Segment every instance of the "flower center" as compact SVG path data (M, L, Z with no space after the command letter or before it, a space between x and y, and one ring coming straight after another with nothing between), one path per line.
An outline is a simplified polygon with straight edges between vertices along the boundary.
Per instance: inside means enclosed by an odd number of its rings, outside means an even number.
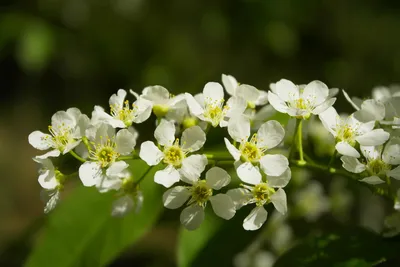
M127 99L124 103L125 104L121 107L120 107L116 105L110 105L111 115L115 118L124 122L124 123L127 127L131 126L135 115L135 107L132 103L132 109L130 109L129 102Z
M108 166L116 160L120 155L119 153L114 150L116 146L115 142L108 138L106 142L103 144L99 144L95 146L95 150L92 154L96 160L100 163L101 167L103 168Z
M372 175L376 175L378 176L387 174L385 173L391 169L391 166L380 159L375 159L369 162L368 162L367 166L368 172Z
M240 148L239 148L241 152L241 160L245 162L258 162L260 159L264 154L264 149L260 149L256 144L257 144L257 134L254 134L251 139L250 141L241 144Z
M210 120L210 121L213 126L214 127L218 126L218 125L225 115L227 110L227 106L223 106L223 104L224 100L222 98L222 100L218 102L215 101L211 102L207 102L206 100L205 106L204 117Z
M157 104L159 105L154 105L153 108L153 112L156 116L160 118L165 116L168 112L169 110L169 106L165 104Z
M345 141L349 143L350 145L354 146L355 144L355 142L354 137L355 133L354 129L350 126L346 124L342 127L340 127L340 128L337 135L337 139L340 141Z
M255 200L257 206L262 206L270 201L270 197L274 192L275 194L275 190L267 185L267 183L260 183L253 188L252 193Z
M199 206L203 206L203 208L210 197L211 197L213 192L212 188L208 185L207 185L205 180L201 180L191 187L191 189L192 197L189 203L191 203L196 202Z
M296 108L306 110L307 108L307 102L302 98L298 98L300 99L295 100L295 106Z
M173 145L173 146L167 148L164 152L164 163L171 165L172 165L175 167L180 167L183 159L184 159L185 155L181 148L177 145Z
M72 129L64 124L63 122L59 127L55 128L51 126L48 126L48 129L52 136L52 140L53 146L62 152L68 144L74 140L71 135L72 135Z

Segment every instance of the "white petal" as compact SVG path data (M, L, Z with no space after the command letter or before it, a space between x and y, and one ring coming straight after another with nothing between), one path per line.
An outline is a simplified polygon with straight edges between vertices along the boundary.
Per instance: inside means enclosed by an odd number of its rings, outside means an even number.
M280 176L289 167L289 163L287 158L285 156L278 154L274 154L276 155L264 155L260 160L260 166L263 171L268 175L275 176Z
M195 204L191 205L191 206L187 207L181 212L180 219L181 224L188 230L194 230L198 228L200 226L204 219L204 212L203 208Z
M227 138L224 138L225 144L229 152L235 160L236 161L240 159L241 155L240 151L233 145L231 144Z
M283 100L280 98L275 94L270 91L268 93L268 100L271 105L278 111L282 113L287 113L288 111L288 107L284 100Z
M365 158L369 161L371 161L375 159L379 159L381 158L382 150L382 146L360 146L360 149Z
M341 160L343 163L343 168L350 172L355 173L360 173L364 171L365 171L366 167L364 164L360 163L358 159L354 157L347 156L343 156L342 155Z
M285 132L282 126L278 121L273 120L269 121L268 121L261 125L261 126L257 133L257 146L261 148L267 148L269 149L277 146L283 139L285 135Z
M39 131L35 131L31 133L28 138L29 143L35 148L41 150L46 150L50 148L51 146L51 142L50 142L52 139L51 135L43 133Z
M133 104L135 108L135 116L133 120L133 122L137 123L141 123L145 121L150 117L152 110L152 102L143 98L139 97Z
M339 89L337 88L331 88L330 90L329 88L329 93L328 98L331 98L335 96L339 93Z
M319 81L313 81L306 85L302 94L302 97L308 100L316 105L322 104L327 98L329 94L329 89L323 82Z
M388 172L387 175L394 178L398 180L400 180L400 166L397 166L397 167Z
M285 101L288 101L294 99L298 99L299 97L299 90L297 86L292 82L288 80L284 79L282 79L275 84L275 90L278 97ZM270 102L272 101L270 100L269 100Z
M116 145L116 149L114 150L122 155L127 155L131 153L133 151L136 144L136 139L133 133L132 133L127 129L121 129L116 135L116 140L115 138Z
M376 129L357 137L356 140L361 144L359 145L368 146L373 146L380 145L384 143L389 139L390 135L387 131L386 133L383 129Z
M360 156L360 154L356 149L346 142L338 142L335 147L338 152L339 153L343 155L352 157L359 158Z
M384 104L372 99L368 99L363 102L361 106L361 111L365 113L364 117L364 121L378 120L379 121L384 119L385 117L385 108Z
M55 130L59 128L60 127L65 127L65 126L73 128L75 127L76 123L75 119L69 114L65 111L58 111L53 115L51 119L52 123L52 126Z
M376 176L369 176L371 177L367 177L360 180L362 182L363 182L374 185L381 184L385 182L378 177Z
M186 151L193 152L198 150L203 147L204 144L206 140L206 136L204 132L200 127L196 125L186 129L182 134L181 143L181 148Z
M179 173L173 166L169 165L163 170L158 171L155 173L154 180L155 182L164 186L167 188L171 187L174 184L180 180L180 175Z
M124 103L125 98L127 94L127 92L123 89L119 89L117 92L117 94L114 94L110 97L109 102L110 106L116 107L121 109Z
M182 176L183 176L182 179L191 183L193 183L198 180L198 179L208 163L208 161L205 155L200 155L196 154L198 155L192 155L182 160L182 166L180 170L179 171Z
M222 74L222 82L224 87L230 96L231 95L235 95L235 90L238 85L238 83L236 79L233 76L229 75Z
M206 174L206 183L214 189L216 190L220 190L221 188L226 186L230 183L231 179L231 178L227 171L219 167L214 167L210 169L209 169Z
M260 95L260 93L258 89L253 86L245 84L241 84L236 90L236 96L242 97L244 99L248 102L253 103L255 103L259 97Z
M106 175L112 177L119 176L123 171L129 167L129 165L124 161L118 161L113 163L107 168L106 173Z
M285 191L281 188L280 187L271 197L271 201L277 211L284 215L287 211L287 199Z
M229 195L223 194L218 194L209 198L213 209L216 215L226 220L228 220L232 218L235 214L236 213L235 206L232 200Z
M94 142L97 144L104 144L109 141L107 140L115 136L115 129L110 125L105 123L101 123L101 124L96 125L95 130L95 138Z
M266 105L268 102L268 93L265 91L259 90L259 95L256 101L255 102L255 103L257 106L262 105Z
M163 195L163 203L166 208L172 209L176 209L180 207L187 201L191 194L189 190L186 187L182 186L177 186L167 190Z
M185 97L188 107L190 111L193 115L198 116L204 113L204 109L203 108L199 103L191 94L187 93L185 93Z
M252 194L249 190L242 188L235 188L237 189L232 189L227 191L227 195L229 195L234 203L237 210L241 208L242 206L246 205L248 201L252 198Z
M350 125L358 127L357 131L359 136L360 135L370 132L371 131L372 131L375 126L375 121L371 121L364 123L360 123L357 119L352 116L351 115L348 119L348 122L349 120L351 124Z
M94 109L94 111L92 113L92 117L90 122L92 125L96 125L100 123L105 123L109 124L114 128L125 128L125 123L120 120L116 119L107 113L105 112L103 108L99 106L95 106Z
M239 142L247 141L247 140L250 135L250 122L249 118L244 115L242 115L235 118L230 119L228 123L228 132L232 139Z
M258 169L249 162L244 162L246 163L242 163L237 169L237 174L240 179L244 182L255 185L260 183L262 177Z
M49 157L56 157L60 156L61 152L57 149L53 149L55 150L52 150L42 155L38 156L37 157L37 158L44 159L48 158Z
M175 131L176 129L174 123L170 121L165 120L161 120L160 124L157 127L154 133L154 135L160 145L165 146L171 146L172 144L175 140Z
M316 115L317 115L325 111L329 108L335 103L336 99L337 98L331 98L322 103L312 110L312 113Z
M169 93L167 89L159 85L155 85L153 86L149 86L143 89L142 93L142 97L154 103L155 105L160 104L165 104L166 102L169 98Z
M357 110L361 109L360 108L357 104L353 102L353 101L349 96L345 90L342 90L343 93L346 99L353 107L354 108Z
M101 177L102 173L101 167L96 163L94 162L85 162L80 166L79 171L79 176L84 186L90 187L96 184L98 179Z
M382 159L387 163L392 165L396 165L400 164L400 139L398 138L392 138L386 145L382 155Z
M226 103L227 109L226 117L231 118L236 116L240 116L246 110L247 104L247 103L243 98L239 97L230 97Z
M127 195L123 196L114 201L112 205L112 210L111 215L115 217L122 217L124 216L133 208L134 204L134 203L131 197Z
M205 102L210 103L220 103L224 98L224 93L223 88L219 83L215 82L208 82L205 86L203 90L203 94L205 99Z
M48 199L46 202L45 208L44 209L44 213L47 214L53 210L57 205L60 199L60 193L58 190L52 191L43 190L42 192L43 194L47 194L46 198Z
M252 230L257 230L263 225L267 218L268 214L264 207L260 206L261 207L255 207L250 213L244 220L243 224L243 228L246 230L249 230L254 231Z
M74 140L67 143L67 144L62 152L63 156L64 155L67 153L68 153L80 144L81 140Z
M109 176L103 173L99 179L97 179L96 187L100 193L103 193L108 192L111 190L118 190L121 188L122 184L122 180L117 176Z
M34 160L42 165L40 168L38 181L42 188L50 190L55 189L58 185L59 184L56 178L55 172L54 171L54 167L50 159L41 159L36 157Z
M267 180L269 185L272 187L279 188L285 187L289 182L291 178L291 170L292 169L288 168L279 176L268 176Z
M337 135L336 130L337 125L340 118L337 112L333 107L329 107L329 108L325 110L325 111L319 114L319 117L321 121L325 128L335 136Z
M158 164L163 158L164 157L164 153L158 149L158 147L151 141L147 141L143 143L142 142L139 157L146 162L149 166L153 166Z

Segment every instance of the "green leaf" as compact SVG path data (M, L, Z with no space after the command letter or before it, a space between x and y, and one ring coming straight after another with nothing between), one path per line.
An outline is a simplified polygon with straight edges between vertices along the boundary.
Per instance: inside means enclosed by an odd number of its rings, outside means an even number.
M386 239L374 233L365 229L357 227L350 227L348 228L339 228L329 233L316 236L312 236L306 239L289 250L277 260L274 267L294 266L299 267L308 267L333 266L337 267L354 266L358 266L362 267L367 266L381 262L396 256L400 248L400 242Z
M206 212L206 217L200 228L194 231L189 231L183 228L180 230L177 253L179 267L196 267L231 266L234 256L245 249L254 239L260 233L257 231L245 231L242 226L243 220L251 210L244 208L240 209L232 220L226 221L216 216L210 212L212 206L208 206L209 212Z
M115 218L110 215L112 202L115 198L114 194L101 194L93 188L78 188L49 215L43 238L33 250L25 266L36 267L103 266L107 264L125 249L145 234L156 222L162 210L161 187L153 182L154 173L159 167L153 167L141 183L141 187L144 197L143 209L138 213L132 212L123 218ZM134 161L134 175L138 178L144 174L148 167L141 161Z

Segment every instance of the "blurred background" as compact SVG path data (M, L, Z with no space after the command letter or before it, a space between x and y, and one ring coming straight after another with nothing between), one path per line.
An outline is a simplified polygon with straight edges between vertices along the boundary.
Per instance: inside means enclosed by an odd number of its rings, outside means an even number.
M400 81L400 1L367 0L303 1L208 0L198 1L176 0L165 1L155 0L3 0L0 6L0 74L1 88L0 123L0 251L14 246L23 235L40 223L43 213L43 204L39 197L40 187L37 181L37 167L31 158L39 153L28 144L28 134L36 129L45 130L53 113L75 106L90 115L94 105L108 106L108 98L120 88L131 89L139 92L147 85L161 84L175 94L182 92L200 92L207 81L220 81L222 73L234 75L240 83L247 83L267 91L270 83L286 77L299 85L317 79L332 87L347 89L350 95L367 97L373 87L379 85L389 85ZM165 215L159 224L138 246L155 248L164 266L174 266L177 215ZM116 261L114 266L130 266L138 260L138 255L128 256ZM329 195L336 185L324 189L322 185L318 184L308 191ZM351 108L340 94L337 104L338 109L350 112ZM140 266L157 266L146 264L158 260L145 259ZM330 209L325 204L316 209L324 211ZM316 197L308 203L321 203ZM299 195L299 202L307 197ZM357 214L364 216L360 207ZM30 242L24 249L29 252ZM124 265L124 260L132 264Z

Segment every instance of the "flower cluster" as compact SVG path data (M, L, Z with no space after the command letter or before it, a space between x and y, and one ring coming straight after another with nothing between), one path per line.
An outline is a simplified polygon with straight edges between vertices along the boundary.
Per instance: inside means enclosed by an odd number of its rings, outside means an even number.
M266 208L268 204L282 214L287 214L287 197L284 189L291 179L290 165L322 169L332 173L339 173L352 177L348 172L356 174L358 180L375 185L385 183L390 184L390 178L400 179L400 138L397 130L400 126L399 93L383 88L374 89L373 98L363 101L352 99L343 91L346 98L356 110L351 116L339 116L333 105L339 90L329 88L321 81L313 81L305 85L297 85L284 79L270 85L268 93L248 84L239 84L233 76L222 74L222 83L210 82L205 85L202 93L194 95L187 93L173 95L164 87L157 85L144 88L140 95L130 89L134 102L129 103L127 90L120 89L109 98L110 110L95 106L90 118L75 108L53 114L47 134L36 130L29 135L29 143L36 149L49 151L45 154L34 157L34 161L40 164L39 183L48 199L45 208L46 213L52 210L60 200L60 195L66 182L77 174L84 187L96 187L99 193L115 192L118 197L113 204L111 214L115 216L123 216L132 209L139 211L144 200L139 184L144 177L136 178L130 167L137 160L143 160L149 167L158 166L153 178L155 183L167 188L162 198L164 206L169 209L183 208L180 217L181 224L190 231L199 227L205 216L205 209L209 202L216 215L226 220L233 218L237 210L247 205L255 205L243 222L243 228L247 230L257 230L265 223L268 213ZM335 150L330 164L326 168L305 157L302 145L302 121L308 121L313 114L335 139ZM297 122L289 151L284 149L285 130L279 121L271 119L276 112L284 113ZM137 145L139 134L135 128L139 124L151 118L153 113L156 120L154 138ZM207 152L206 139L214 128L226 130L222 151ZM56 164L54 158L66 155L74 156L81 164L77 173L64 174ZM342 154L343 170L333 168L337 153ZM230 182L239 178L239 183Z

